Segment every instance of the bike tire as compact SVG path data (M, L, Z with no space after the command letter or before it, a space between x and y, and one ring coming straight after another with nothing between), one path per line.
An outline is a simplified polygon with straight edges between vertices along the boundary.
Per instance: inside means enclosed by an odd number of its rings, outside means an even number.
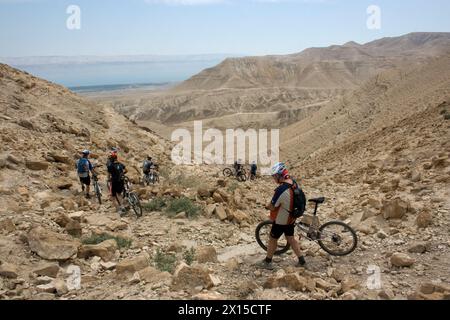
M233 171L229 168L225 168L223 171L223 175L226 177L231 177L233 175Z
M135 193L131 192L128 196L128 200L131 206L137 217L142 217L143 212L142 207L140 203L139 197Z
M352 238L352 243L350 247L346 250L342 252L335 251L331 249L325 244L323 243L323 239L318 239L318 243L322 249L328 253L333 256L345 256L350 254L356 249L358 242L358 238L356 232L348 225L340 221L332 221L326 223L319 228L320 235L327 227L334 226L332 225L340 226L346 229L351 234ZM321 237L322 238L322 234Z
M244 182L247 180L247 176L246 175L242 173L243 174L238 175L237 179L239 180L237 181Z
M268 221L261 222L257 227L255 233L255 237L258 244L263 250L267 251L267 246L263 240L262 234L264 228L269 228L273 225L273 221L268 220ZM275 251L275 255L280 255L285 253L290 249L290 245L286 242L286 244L284 245L280 245L279 243L277 250Z
M97 199L100 205L102 204L102 197L99 185L97 184L99 183L95 183L95 190Z

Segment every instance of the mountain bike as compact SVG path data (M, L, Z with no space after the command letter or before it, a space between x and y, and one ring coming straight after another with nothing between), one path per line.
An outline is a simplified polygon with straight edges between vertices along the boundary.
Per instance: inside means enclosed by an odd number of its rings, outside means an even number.
M223 171L223 175L226 177L236 176L237 180L241 182L245 182L247 179L247 174L245 169L244 168L240 169L237 173L236 170L233 168L225 168Z
M153 171L147 174L144 174L142 179L142 183L144 186L148 186L151 184L155 184L160 182L159 178L159 174L155 171Z
M93 180L94 191L98 200L98 201L101 206L102 202L102 191L100 185L99 187L98 176L97 174L93 174L92 176Z
M297 230L298 230L300 238L303 237L310 241L317 242L322 249L331 255L336 256L345 256L351 254L357 247L358 240L356 232L348 225L340 221L331 221L319 226L319 222L317 215L318 205L325 203L325 197L320 198L308 200L316 205L313 216L312 223L308 224L300 221L295 224ZM267 251L267 244L269 239L272 226L274 222L269 220L261 223L257 226L255 234L257 243L265 250ZM281 240L280 238L275 254L280 255L287 252L290 248L290 246L286 240Z
M123 179L124 183L124 187L123 196L125 200L125 197L132 208L137 217L141 217L143 213L142 207L139 198L137 194L130 189L132 189L132 185L128 177L124 176Z

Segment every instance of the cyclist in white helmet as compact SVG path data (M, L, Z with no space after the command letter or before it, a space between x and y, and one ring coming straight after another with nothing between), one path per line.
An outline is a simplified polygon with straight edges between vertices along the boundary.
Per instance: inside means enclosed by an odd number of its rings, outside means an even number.
M280 162L272 167L271 173L274 180L279 186L275 190L274 196L271 201L266 207L271 213L271 219L274 223L270 235L266 258L260 263L260 267L271 270L273 270L272 260L276 250L279 238L284 234L288 242L291 246L298 258L298 262L297 266L304 266L306 262L304 257L301 252L300 247L294 236L295 220L290 214L293 209L293 198L294 196L292 186L296 185L296 183L290 176L285 164Z

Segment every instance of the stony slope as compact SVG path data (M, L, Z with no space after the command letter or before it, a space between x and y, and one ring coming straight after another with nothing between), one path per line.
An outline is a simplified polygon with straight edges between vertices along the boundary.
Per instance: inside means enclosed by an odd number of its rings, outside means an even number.
M300 178L308 197L326 195L329 201L320 210L321 221L337 218L347 220L358 230L361 245L353 255L343 258L331 258L312 243L302 241L309 267L296 269L291 254L276 258L276 273L260 270L255 266L265 255L257 246L253 235L256 224L268 216L263 206L274 190L270 180L263 178L254 183L239 184L232 180L220 177L221 168L205 166L171 167L167 157L171 145L156 136L139 128L110 109L87 102L66 90L2 65L0 82L2 115L1 134L3 143L0 161L1 192L0 227L0 299L324 299L447 299L450 292L448 275L450 244L448 236L448 173L449 165L448 124L449 104L432 100L424 107L421 99L412 100L414 111L385 124L385 130L373 130L364 135L348 135L345 140L300 162L296 153L289 159L294 173ZM156 205L139 220L130 215L120 219L108 200L102 206L82 198L73 169L73 161L78 150L89 146L104 162L108 143L122 145L121 155L130 166L138 166L146 153L155 154L166 167L161 185L136 189L145 203L159 198L170 202L178 198L200 207L198 218L186 219L186 213L170 214ZM383 289L370 291L366 286L369 265L379 266ZM70 270L74 265L81 268L81 288L70 288ZM86 245L86 238L105 233L116 238L93 246ZM194 261L190 267L183 264Z

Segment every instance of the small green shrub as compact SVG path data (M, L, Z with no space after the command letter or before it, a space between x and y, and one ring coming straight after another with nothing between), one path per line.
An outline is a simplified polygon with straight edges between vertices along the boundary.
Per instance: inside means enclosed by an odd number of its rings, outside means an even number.
M153 258L155 266L155 267L161 271L166 271L172 273L174 272L175 267L177 260L176 256L175 255L166 253L162 251L158 248L156 253L154 257Z
M166 203L167 200L163 197L158 197L154 199L153 199L149 202L143 205L144 210L148 212L155 212L162 211L164 207L166 207L167 204Z
M236 181L232 183L228 186L227 190L230 192L234 192L237 189L239 184Z
M195 258L196 251L193 247L183 253L183 257L185 262L189 265L190 265L194 262Z
M101 233L103 234L92 234L90 237L82 239L82 243L88 245L95 245L103 242L107 240L114 239L120 249L124 248L128 248L132 245L132 240L128 239L119 236L115 236L105 233Z
M167 207L166 212L167 213L172 216L182 212L185 212L188 218L196 218L201 210L200 206L196 205L192 200L186 197L176 199L172 199L167 203Z

